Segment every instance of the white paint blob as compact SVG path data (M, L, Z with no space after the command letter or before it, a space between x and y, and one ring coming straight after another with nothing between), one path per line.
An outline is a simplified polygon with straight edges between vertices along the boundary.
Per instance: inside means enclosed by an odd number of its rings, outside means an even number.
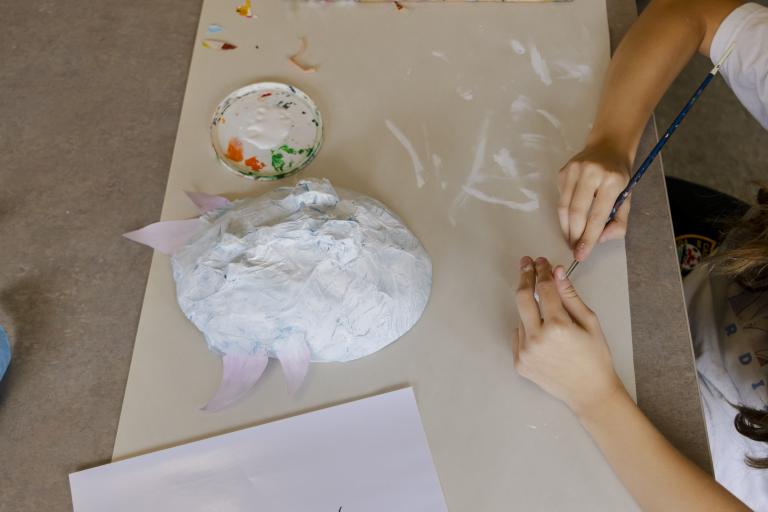
M581 82L591 82L593 78L592 68L589 65L572 63L564 61L557 61L554 66L561 72L555 77L558 79L572 79Z
M509 42L513 50L519 55L524 55L526 52L525 48L519 40L513 39Z
M239 200L204 215L201 221L202 229L171 259L179 304L183 312L203 334L211 350L221 355L250 356L260 353L277 358L285 346L307 346L311 361L350 361L373 353L399 338L417 322L427 304L431 287L431 261L421 244L400 220L381 203L369 197L334 188L328 180L305 180L292 187L282 187L259 197Z
M501 168L505 175L511 178L515 178L519 177L519 173L516 162L511 156L510 152L507 148L503 148L493 155L494 162Z
M444 62L449 63L449 61L447 56L444 52L438 51L433 51L432 54L434 57L444 61Z
M416 178L417 187L419 188L423 187L425 183L424 174L424 168L413 145L401 130L390 120L385 120L385 124L392 134L403 147L409 155L412 161L413 170Z
M273 106L267 107L259 107L251 111L244 111L243 115L245 118L242 122L241 127L238 134L240 139L249 143L258 148L267 150L275 148L279 146L286 140L291 128L291 119L285 109Z
M542 82L543 83L548 86L552 84L552 81L548 65L535 45L531 43L529 46L530 60L534 71Z
M471 89L460 86L458 86L456 91L459 96L463 99L467 101L471 101L474 98L473 93Z
M532 110L534 109L533 105L531 101L527 96L523 95L519 95L512 103L510 107L510 112L514 115L519 114L523 112Z
M441 181L440 185L442 190L446 190L447 188L447 183L445 181Z

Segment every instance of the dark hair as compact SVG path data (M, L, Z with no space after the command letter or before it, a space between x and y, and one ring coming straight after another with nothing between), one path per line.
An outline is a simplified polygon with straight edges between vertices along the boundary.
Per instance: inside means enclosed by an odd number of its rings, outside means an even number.
M735 224L729 235L739 240L738 245L715 256L711 262L713 272L730 277L749 290L768 290L768 184L761 184L757 197L757 205L742 219ZM734 419L735 428L741 434L751 440L768 443L768 412L750 408L742 405L734 405L738 412ZM768 458L757 458L748 454L744 456L746 464L753 468L768 469Z

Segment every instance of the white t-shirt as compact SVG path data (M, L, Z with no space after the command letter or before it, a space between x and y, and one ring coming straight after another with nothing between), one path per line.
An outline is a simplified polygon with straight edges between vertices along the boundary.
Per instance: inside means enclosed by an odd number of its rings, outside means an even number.
M721 73L740 101L761 124L764 128L768 130L768 8L754 3L747 3L735 9L722 22L713 39L710 51L710 57L714 64L719 60L731 43L735 42L734 51L726 60L721 69Z
M757 409L768 409L768 292L750 292L731 279L710 275L706 266L700 266L687 276L684 282L703 408L716 480L754 510L768 511L768 470L750 468L745 463L745 456L768 457L768 444L751 440L736 431L733 421L738 411L729 404L740 404Z
M768 512L768 470L752 469L745 464L744 456L768 457L768 444L751 440L736 432L734 421L737 412L729 403L740 404L757 409L768 410L768 292L752 292L725 278L710 275L706 268L698 267L686 278L684 284L703 406L716 480L754 510ZM713 62L717 62L731 43L735 42L734 50L721 69L722 74L739 99L761 124L768 130L768 8L751 3L738 7L722 22L713 40L710 55Z

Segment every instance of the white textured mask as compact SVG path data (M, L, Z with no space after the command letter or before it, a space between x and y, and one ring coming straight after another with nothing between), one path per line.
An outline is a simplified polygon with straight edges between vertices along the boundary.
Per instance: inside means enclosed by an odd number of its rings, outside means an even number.
M329 180L308 180L254 198L234 201L204 214L192 235L171 259L180 308L203 334L211 350L223 356L224 370L221 388L206 408L216 410L236 401L253 386L266 366L268 357L279 359L291 389L299 387L310 362L347 362L374 353L400 337L416 323L427 304L431 287L431 260L418 240L391 211L373 198L333 188Z

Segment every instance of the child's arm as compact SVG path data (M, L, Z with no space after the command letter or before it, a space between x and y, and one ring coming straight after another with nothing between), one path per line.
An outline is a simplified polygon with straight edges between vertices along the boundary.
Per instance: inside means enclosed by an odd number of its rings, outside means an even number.
M628 182L630 170L643 129L654 108L668 87L696 51L708 56L712 40L722 20L734 9L742 4L742 0L653 0L623 39L609 65L595 121L584 150L569 161L560 172L559 180L560 196L558 211L561 227L578 260L584 260L598 241L623 237L630 205L628 200L619 211L615 221L603 231L615 199Z
M516 367L520 373L554 396L562 400L576 413L599 447L607 460L643 511L689 510L726 512L748 510L743 504L697 466L683 456L660 434L629 397L615 373L609 351L596 316L581 300L572 285L565 277L563 267L556 267L554 276L549 262L542 258L534 262L528 257L521 259L521 272L517 300L521 326L513 345ZM538 292L538 302L533 295Z

